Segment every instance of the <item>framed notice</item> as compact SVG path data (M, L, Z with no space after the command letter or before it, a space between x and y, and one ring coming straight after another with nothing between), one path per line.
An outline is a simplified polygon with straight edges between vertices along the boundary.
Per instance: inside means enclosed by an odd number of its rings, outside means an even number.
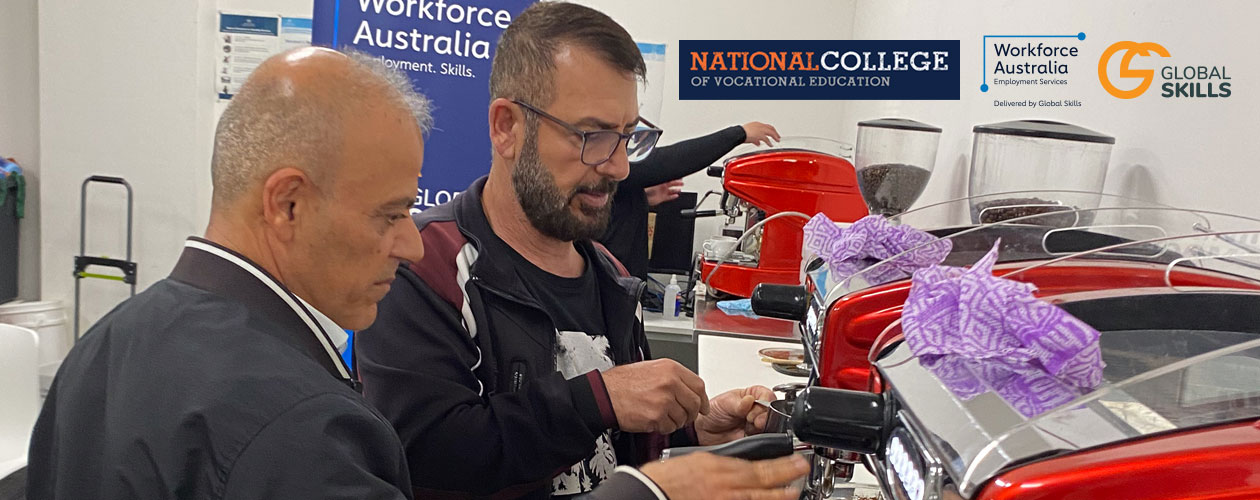
M221 12L219 16L219 27L214 46L216 64L214 89L220 99L231 99L255 68L272 55L296 47L311 45L312 20L307 18L285 17L278 15Z

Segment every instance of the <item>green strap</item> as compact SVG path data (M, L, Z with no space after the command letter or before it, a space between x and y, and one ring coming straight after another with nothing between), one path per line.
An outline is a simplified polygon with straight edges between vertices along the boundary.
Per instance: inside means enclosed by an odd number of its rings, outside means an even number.
M13 173L0 179L0 206L4 205L10 186L15 187L16 192L15 201L15 210L16 218L20 219L24 217L25 185L25 180L22 174Z
M18 219L26 217L26 176L24 175L18 174L18 200Z
M79 277L86 278L93 278L125 282L125 278L124 277L108 275L93 273L81 272L78 273Z

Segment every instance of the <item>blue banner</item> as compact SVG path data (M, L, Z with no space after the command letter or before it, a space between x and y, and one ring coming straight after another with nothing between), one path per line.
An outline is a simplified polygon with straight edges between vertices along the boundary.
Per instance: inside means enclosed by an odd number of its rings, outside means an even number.
M959 40L681 40L679 55L679 100L959 100Z
M435 128L426 141L424 166L418 186L415 210L422 210L448 201L479 177L488 173L491 161L488 127L489 79L494 49L502 32L518 14L535 0L480 0L487 5L425 0L315 0L312 44L337 48L351 47L381 58L388 66L397 68L409 75L415 88L433 100Z

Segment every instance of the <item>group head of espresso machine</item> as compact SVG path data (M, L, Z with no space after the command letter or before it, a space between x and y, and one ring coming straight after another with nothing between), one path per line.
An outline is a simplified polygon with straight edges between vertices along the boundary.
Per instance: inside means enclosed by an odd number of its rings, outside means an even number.
M671 458L698 451L751 460L778 458L793 453L801 454L810 464L810 473L795 484L801 491L800 500L825 500L834 498L853 477L855 468L862 465L863 455L877 453L885 438L884 433L892 419L884 395L808 386L804 383L791 383L774 387L775 392L784 392L784 399L770 402L770 415L763 433L743 438L723 445L665 449L661 459Z
M699 277L714 295L750 297L755 286L762 283L785 284L799 283L804 224L815 214L822 213L837 222L853 222L867 215L867 207L860 192L853 164L842 155L848 146L813 138L814 143L833 143L834 153L822 152L823 147L812 149L792 147L791 138L785 138L778 147L754 151L729 158L723 164L709 167L708 175L722 179L721 203L719 209L701 210L700 205L714 192L706 193L694 209L682 211L684 217L726 217L724 228L733 225L743 216L745 220L741 247L724 254L702 253L698 265Z

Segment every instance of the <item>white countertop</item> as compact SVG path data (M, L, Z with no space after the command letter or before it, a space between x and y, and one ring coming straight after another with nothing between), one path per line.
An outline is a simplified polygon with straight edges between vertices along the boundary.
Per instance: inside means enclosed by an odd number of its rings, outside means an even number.
M644 330L650 340L666 340L680 342L694 342L695 334L692 318L681 314L679 316L666 318L660 313L644 311L643 316Z
M705 381L707 394L712 397L728 390L756 385L762 385L770 388L781 383L796 382L806 382L807 378L790 376L777 372L768 364L760 360L759 350L768 347L791 347L798 344L793 342L754 340L708 335L699 335L697 339L698 365L698 375Z

